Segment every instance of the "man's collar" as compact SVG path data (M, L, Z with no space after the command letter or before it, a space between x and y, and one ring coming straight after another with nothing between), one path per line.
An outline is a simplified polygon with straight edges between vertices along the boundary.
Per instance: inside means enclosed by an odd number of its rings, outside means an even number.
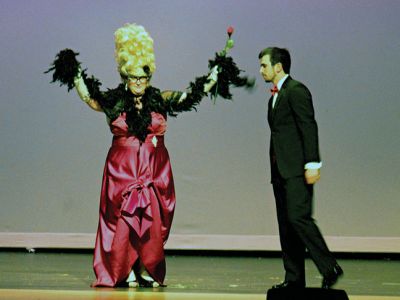
M286 74L285 76L281 78L277 84L278 89L281 90L281 88L286 79L289 77L289 74Z

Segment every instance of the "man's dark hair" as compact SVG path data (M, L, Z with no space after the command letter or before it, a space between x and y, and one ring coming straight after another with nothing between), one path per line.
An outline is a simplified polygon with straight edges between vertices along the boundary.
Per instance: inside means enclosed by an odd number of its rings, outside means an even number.
M266 55L269 55L272 66L273 66L278 63L281 63L283 69L286 74L290 74L291 61L290 54L288 50L284 48L273 47L269 47L264 49L259 53L259 59Z

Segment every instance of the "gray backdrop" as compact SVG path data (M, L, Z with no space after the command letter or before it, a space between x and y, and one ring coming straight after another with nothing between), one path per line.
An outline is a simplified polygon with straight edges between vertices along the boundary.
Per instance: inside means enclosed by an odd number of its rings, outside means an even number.
M0 115L1 144L0 151L0 232L95 233L97 225L99 194L103 166L110 143L111 136L103 114L92 111L81 102L75 91L67 93L66 88L48 84L52 76L43 74L59 50L68 47L80 53L79 59L88 70L103 82L103 87L115 87L119 82L114 56L113 32L128 21L144 25L154 39L157 69L152 84L161 89L184 90L193 78L206 73L208 60L225 45L227 26L235 26L235 48L230 52L240 68L257 78L257 87L251 94L235 88L233 101L219 101L214 105L208 98L203 101L196 112L183 113L176 118L170 118L166 141L170 153L176 186L177 205L172 234L231 235L277 235L274 198L269 180L269 165L267 152L269 133L266 117L267 85L261 80L257 55L264 47L274 45L287 47L292 53L292 76L306 84L312 91L319 129L321 154L323 159L322 180L316 185L315 216L323 233L329 236L360 237L400 237L399 132L400 105L399 100L400 22L399 18L400 0L270 0L172 0L168 1L0 0Z

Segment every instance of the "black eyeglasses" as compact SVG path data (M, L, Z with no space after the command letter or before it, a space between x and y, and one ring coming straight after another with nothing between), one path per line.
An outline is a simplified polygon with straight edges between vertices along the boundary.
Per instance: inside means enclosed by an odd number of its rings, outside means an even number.
M122 79L125 81L133 81L137 83L144 83L148 81L149 79L149 77L147 76L129 76L121 75Z

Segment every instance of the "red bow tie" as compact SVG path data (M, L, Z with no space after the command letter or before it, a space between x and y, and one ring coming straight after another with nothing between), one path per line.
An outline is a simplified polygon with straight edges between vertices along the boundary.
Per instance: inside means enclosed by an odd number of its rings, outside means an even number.
M270 91L272 95L273 96L280 91L279 90L277 87L277 86L274 85L272 89L270 89Z

